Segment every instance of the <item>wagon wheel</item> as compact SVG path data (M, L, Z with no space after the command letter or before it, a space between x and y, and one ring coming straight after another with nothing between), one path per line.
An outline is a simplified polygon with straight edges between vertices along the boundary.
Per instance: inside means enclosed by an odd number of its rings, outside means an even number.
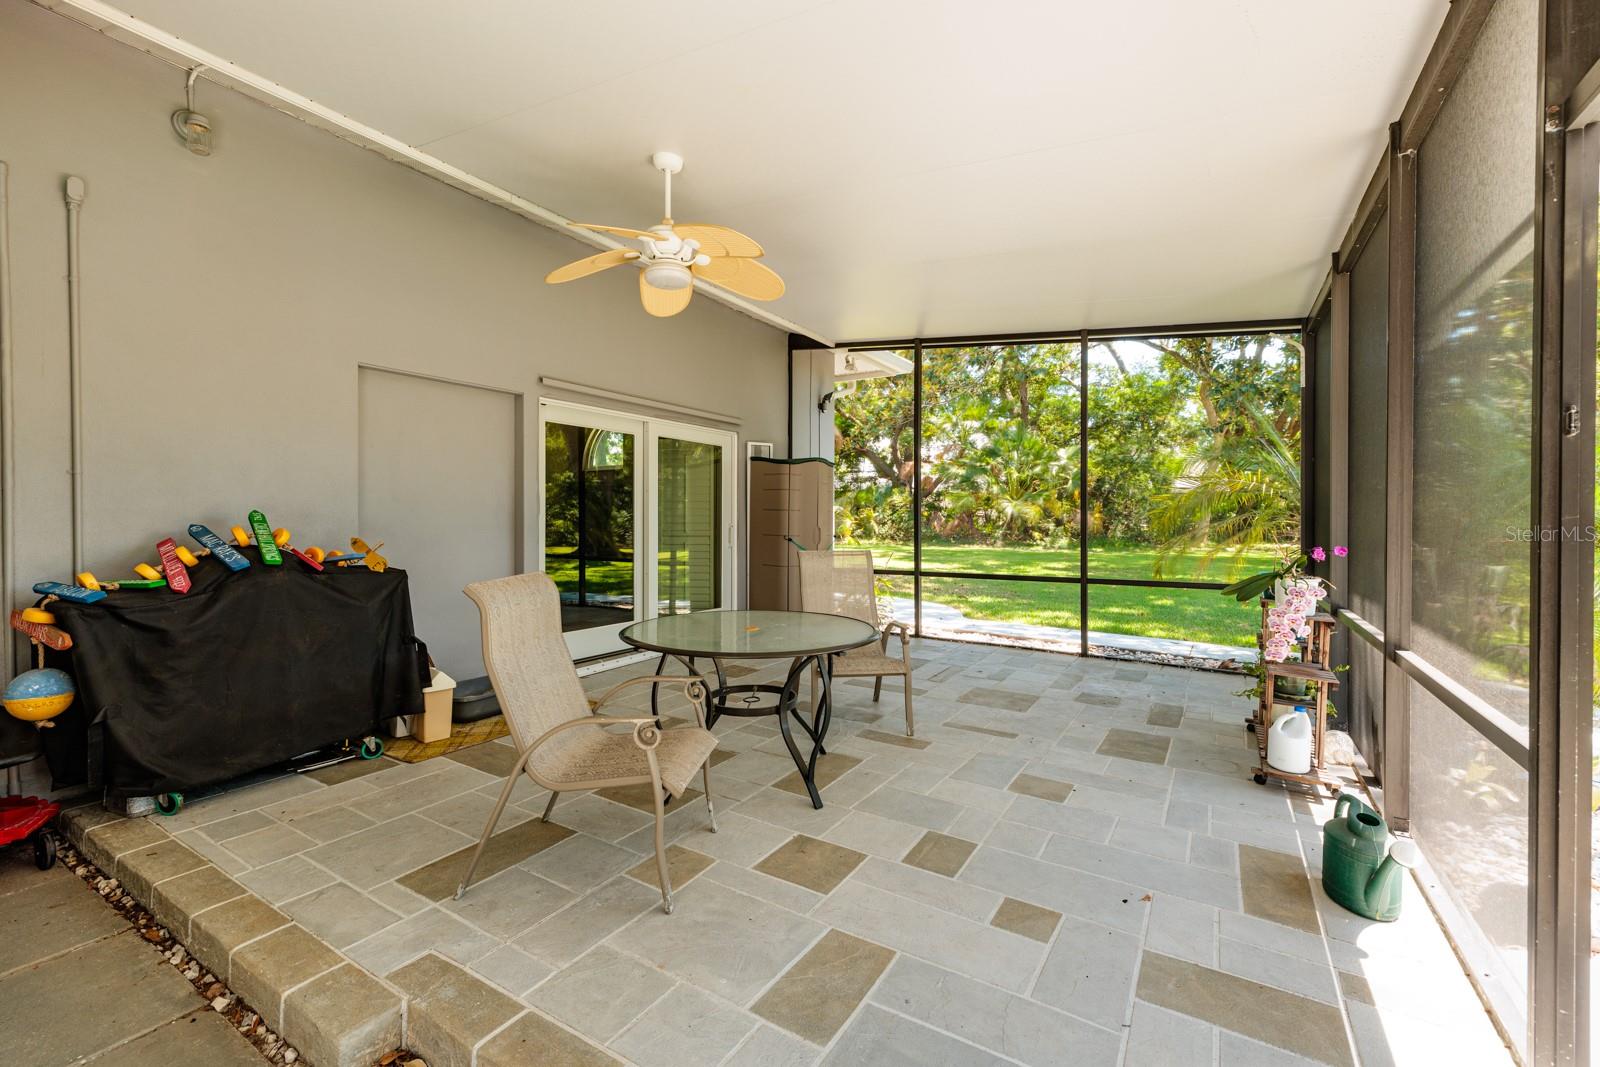
M46 830L35 834L33 841L34 861L38 869L42 871L50 870L57 863L57 846L53 832Z

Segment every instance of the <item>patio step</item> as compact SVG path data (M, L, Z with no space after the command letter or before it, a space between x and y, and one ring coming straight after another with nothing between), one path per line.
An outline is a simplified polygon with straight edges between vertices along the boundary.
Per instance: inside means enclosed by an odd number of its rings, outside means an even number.
M387 1051L403 1046L404 994L354 964L286 916L259 899L151 820L120 817L92 804L62 812L59 828L87 859L120 883L179 939L192 956L231 988L313 1067L366 1067Z

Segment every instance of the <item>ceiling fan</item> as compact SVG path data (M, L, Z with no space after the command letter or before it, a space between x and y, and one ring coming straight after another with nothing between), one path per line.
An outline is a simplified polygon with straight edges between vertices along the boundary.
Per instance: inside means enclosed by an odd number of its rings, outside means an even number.
M638 240L642 250L615 249L579 260L550 272L545 279L550 285L563 283L626 263L636 263L641 267L639 279L641 302L648 313L661 318L676 315L689 305L693 292L693 279L698 277L746 298L764 301L776 300L786 289L780 276L756 259L765 254L760 245L742 233L720 225L674 222L671 216L671 179L683 166L682 156L669 152L655 152L650 161L665 175L665 213L662 222L645 230L605 225L577 223L580 227Z

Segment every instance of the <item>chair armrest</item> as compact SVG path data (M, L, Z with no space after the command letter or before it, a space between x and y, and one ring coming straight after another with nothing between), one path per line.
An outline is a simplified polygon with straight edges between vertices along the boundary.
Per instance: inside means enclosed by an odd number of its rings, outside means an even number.
M898 621L891 621L883 624L881 629L880 652L886 654L888 643L891 633L898 633L902 647L902 653L906 652L909 642L910 629L905 623Z
M706 695L706 686L703 678L696 676L674 676L650 675L626 680L610 688L592 705L592 714L599 715L605 704L625 689L644 684L669 684L683 687L686 697L695 711L697 723L701 728L706 728L704 706Z

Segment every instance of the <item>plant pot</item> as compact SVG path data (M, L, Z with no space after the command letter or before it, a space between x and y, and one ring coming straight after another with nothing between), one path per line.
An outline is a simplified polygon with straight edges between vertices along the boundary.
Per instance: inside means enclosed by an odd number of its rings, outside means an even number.
M1274 679L1275 683L1275 696L1290 699L1307 698L1310 694L1310 684L1307 680L1279 677Z
M1297 578L1285 579L1280 579L1274 583L1273 592L1275 601L1280 604L1284 603L1290 590L1294 588L1304 588L1314 593L1319 604L1326 596L1326 587L1323 579L1310 576L1302 576Z

